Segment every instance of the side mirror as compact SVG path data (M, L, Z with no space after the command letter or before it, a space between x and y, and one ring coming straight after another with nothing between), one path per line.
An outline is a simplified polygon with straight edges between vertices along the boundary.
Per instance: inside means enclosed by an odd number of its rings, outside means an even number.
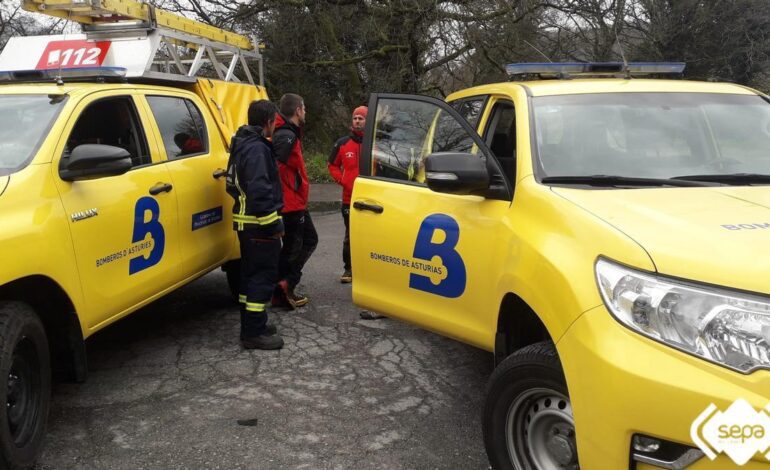
M476 155L465 153L434 153L425 158L425 178L429 189L437 192L461 195L477 194L482 195L490 186L490 176L484 161Z
M83 144L74 148L69 157L62 158L60 165L60 176L63 180L67 181L104 176L113 176L123 174L133 167L130 153L122 148L108 145L92 144Z

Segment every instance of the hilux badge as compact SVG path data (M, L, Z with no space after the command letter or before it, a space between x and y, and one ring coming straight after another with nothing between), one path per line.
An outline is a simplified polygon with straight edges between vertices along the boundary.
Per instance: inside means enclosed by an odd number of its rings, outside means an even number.
M98 215L98 211L95 207L87 210L74 213L71 216L71 220L74 222L93 217Z

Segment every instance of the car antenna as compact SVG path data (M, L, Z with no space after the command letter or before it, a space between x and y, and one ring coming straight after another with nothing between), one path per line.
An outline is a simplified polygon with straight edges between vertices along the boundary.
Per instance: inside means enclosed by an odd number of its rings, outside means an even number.
M537 52L545 58L549 63L553 63L553 61L546 55L531 43L525 40L523 40L523 42L531 47Z
M59 61L57 75L54 80L55 80L57 86L63 86L64 82L62 78L62 60L60 56L58 60ZM65 18L65 22L63 30L64 35L64 39L66 40L67 30L70 23L72 12L68 11L67 17Z
M615 26L614 31L616 38L616 42L617 42L620 53L623 63L623 70L626 79L630 79L631 77L628 63L624 53L623 45L620 40L618 35L617 26Z

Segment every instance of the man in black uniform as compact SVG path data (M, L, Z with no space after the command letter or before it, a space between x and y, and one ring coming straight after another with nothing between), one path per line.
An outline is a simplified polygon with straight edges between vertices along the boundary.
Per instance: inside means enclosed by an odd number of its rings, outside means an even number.
M279 214L283 207L282 189L270 139L274 131L277 107L267 99L251 102L248 111L248 124L239 128L232 140L230 157L227 170L227 191L235 200L233 208L233 227L238 233L241 252L241 294L239 299L241 303L241 341L244 349L280 349L285 341L278 335L274 325L269 324L265 306L270 301L278 279L278 265L284 228L282 219Z

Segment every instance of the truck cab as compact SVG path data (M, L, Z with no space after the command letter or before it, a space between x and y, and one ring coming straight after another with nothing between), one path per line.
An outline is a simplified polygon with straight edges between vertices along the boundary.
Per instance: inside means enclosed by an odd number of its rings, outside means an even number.
M734 84L696 82L677 79L684 64L512 64L513 81L475 87L452 94L445 101L417 95L374 94L371 98L358 178L352 195L351 240L355 304L492 352L497 366L491 377L483 417L484 442L493 469L732 468L736 462L751 468L769 468L760 447L739 463L714 434L709 437L702 415L712 404L724 411L740 398L758 411L770 402L770 307L769 260L756 256L768 242L770 163L770 105L763 94Z
M231 214L232 200L224 190L231 135L245 122L249 102L268 97L263 86L255 84L245 59L258 57L258 47L249 39L133 2L94 2L89 6L66 4L45 5L46 0L30 0L24 5L35 10L41 2L47 14L70 17L67 8L77 8L76 20L87 25L83 34L13 38L0 56L0 259L0 376L7 377L7 385L0 388L0 447L0 468L27 468L33 465L44 438L52 379L84 380L87 370L84 341L91 335L158 298L217 268L226 269L231 286L237 290L239 251ZM121 21L136 17L132 24L114 23L106 13L112 7ZM214 69L216 78L203 77L197 72L205 65ZM199 50L190 60L179 43ZM229 54L230 67L217 62ZM242 64L241 80L235 75L238 64Z

